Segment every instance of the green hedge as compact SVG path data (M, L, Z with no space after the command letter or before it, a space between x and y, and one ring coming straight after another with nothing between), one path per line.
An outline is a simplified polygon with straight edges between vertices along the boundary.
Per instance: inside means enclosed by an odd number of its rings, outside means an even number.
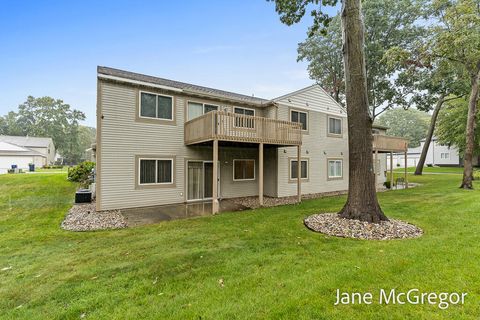
M81 163L80 164L69 169L68 174L68 179L73 182L79 182L83 185L87 185L89 181L89 177L91 174L93 168L95 168L95 162L87 161Z

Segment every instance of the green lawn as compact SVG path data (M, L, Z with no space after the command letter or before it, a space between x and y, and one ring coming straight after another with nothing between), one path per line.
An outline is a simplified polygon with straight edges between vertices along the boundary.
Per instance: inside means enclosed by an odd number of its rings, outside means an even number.
M334 238L311 232L303 226L302 219L312 213L338 211L345 200L345 196L306 201L302 204L169 222L123 230L80 233L62 231L59 226L73 199L74 186L60 174L37 174L33 175L0 175L0 269L12 267L0 272L0 318L47 319L79 319L84 313L86 318L97 319L127 318L178 319L478 319L480 312L480 191L459 190L460 177L455 175L427 175L420 177L409 176L410 181L422 183L421 187L379 194L382 207L388 216L409 221L424 229L425 235L417 240L367 241ZM415 288L425 291L469 293L464 306L452 306L444 311L429 305L373 305L333 306L336 288L346 291L376 292L381 288L403 290ZM219 286L219 279L224 279L224 287Z
M463 174L463 167L424 167L423 172L428 173L448 173ZM411 173L415 172L416 167L407 167L407 172ZM395 168L394 171L397 172L404 172L404 168ZM476 167L475 170L477 170Z

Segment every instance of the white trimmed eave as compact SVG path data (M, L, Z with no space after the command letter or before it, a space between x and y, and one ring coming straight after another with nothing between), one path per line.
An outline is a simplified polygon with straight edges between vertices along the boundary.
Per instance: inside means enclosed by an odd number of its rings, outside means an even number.
M160 89L178 92L183 92L183 90L178 88L167 86L155 84L148 82L135 80L127 79L122 77L114 76L110 75L98 74L98 78L101 79L116 81L128 83L132 84L145 86L152 87Z
M169 86L161 85L143 81L129 79L121 77L102 74L100 73L97 75L99 79L108 80L126 83L135 85L139 85L171 91L179 93L183 93L188 95L195 96L215 100L219 100L234 104L246 105L260 107L266 107L272 105L274 101L267 101L263 103L254 102L246 101L238 99L233 99L218 95L210 94L193 90L186 90Z

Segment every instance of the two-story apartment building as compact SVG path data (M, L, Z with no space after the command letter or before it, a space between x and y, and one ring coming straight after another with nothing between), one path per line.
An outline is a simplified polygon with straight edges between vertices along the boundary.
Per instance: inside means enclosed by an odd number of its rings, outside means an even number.
M97 81L97 141L96 148L97 170L96 194L98 210L151 206L207 200L213 200L215 212L219 199L258 195L261 204L264 196L276 197L295 196L300 200L302 194L348 190L348 143L346 110L332 99L320 86L314 85L270 100L104 67L98 67ZM386 158L376 152L377 182L380 186L385 180ZM404 145L393 139L394 150L382 148L379 152L403 150Z

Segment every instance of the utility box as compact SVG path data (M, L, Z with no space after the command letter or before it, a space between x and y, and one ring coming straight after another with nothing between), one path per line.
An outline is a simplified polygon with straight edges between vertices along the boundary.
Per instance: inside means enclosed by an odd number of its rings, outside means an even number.
M92 192L88 189L80 189L76 192L75 197L75 202L76 204L81 203L91 203L92 201Z

